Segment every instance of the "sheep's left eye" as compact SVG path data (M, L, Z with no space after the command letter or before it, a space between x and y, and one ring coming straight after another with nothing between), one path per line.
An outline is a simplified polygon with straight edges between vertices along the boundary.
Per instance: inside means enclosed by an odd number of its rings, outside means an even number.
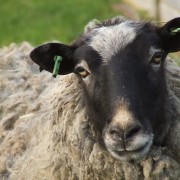
M80 76L81 74L81 77L85 78L86 77L90 74L85 68L81 67L77 67L76 70L76 71Z
M162 60L163 60L163 56L164 57L162 52L155 52L155 53L151 61L151 63L155 64L156 65L160 65Z

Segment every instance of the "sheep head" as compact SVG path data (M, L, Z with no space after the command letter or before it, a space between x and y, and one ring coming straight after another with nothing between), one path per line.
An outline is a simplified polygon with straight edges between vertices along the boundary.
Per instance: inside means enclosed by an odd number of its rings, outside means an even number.
M101 23L97 22L90 27L86 27L86 31L71 45L67 45L59 43L52 43L44 44L34 49L30 55L33 61L37 63L42 69L53 72L55 55L63 58L58 74L63 75L74 72L81 81L84 92L87 109L91 120L97 128L102 137L102 141L109 152L116 158L127 161L136 161L144 157L149 151L152 144L161 144L168 130L169 124L165 117L166 101L166 95L167 91L164 72L165 60L168 53L180 50L180 33L172 33L173 29L180 27L180 18L173 19L161 27L157 27L149 23L139 22L127 20L121 17L117 17Z

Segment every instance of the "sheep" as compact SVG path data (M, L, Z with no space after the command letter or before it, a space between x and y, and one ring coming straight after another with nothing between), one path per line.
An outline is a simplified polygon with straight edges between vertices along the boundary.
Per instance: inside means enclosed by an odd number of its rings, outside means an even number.
M178 131L179 127L179 85L178 80L180 71L176 64L168 59L166 68L168 91L168 99L169 105L167 115L169 119L174 118L173 124L169 133L166 144L167 147L156 146L152 146L146 157L139 162L125 162L118 160L111 155L98 141L101 137L93 123L89 119L88 113L86 112L85 103L82 94L82 90L81 81L73 73L64 77L58 77L58 84L52 81L49 75L44 72L38 78L37 69L29 60L28 55L21 55L16 59L16 55L23 46L13 49L9 54L8 61L16 60L13 64L17 62L24 63L22 60L28 59L30 66L26 71L19 69L18 72L27 80L26 74L30 75L29 70L35 75L28 81L26 87L19 93L26 92L23 99L35 107L26 108L20 103L15 103L18 98L14 101L10 98L3 98L3 102L1 105L2 119L0 123L1 144L0 149L0 177L6 179L143 179L161 179L165 178L176 179L180 176L179 171L179 159L178 148L179 136ZM21 110L20 114L13 116L12 112L16 106L18 111ZM6 81L13 81L11 77ZM28 47L30 52L32 47ZM30 97L27 97L28 93L30 93ZM0 56L3 59L7 59L2 56ZM20 97L17 91L16 95ZM23 116L23 112L27 114ZM5 52L4 48L2 51Z
M180 18L173 19L160 28L148 23L139 22L127 20L121 17L117 17L92 26L92 28L86 28L86 32L70 46L59 43L50 43L42 45L34 49L29 56L43 69L54 73L53 67L54 65L54 58L58 55L63 57L60 70L56 73L62 75L74 72L80 78L83 89L86 109L90 118L100 135L101 141L112 156L121 160L132 161L136 161L144 157L148 152L152 144L162 144L171 124L166 117L167 100L166 95L167 93L165 80L164 67L165 58L169 52L175 52L179 50L179 32L176 32Z

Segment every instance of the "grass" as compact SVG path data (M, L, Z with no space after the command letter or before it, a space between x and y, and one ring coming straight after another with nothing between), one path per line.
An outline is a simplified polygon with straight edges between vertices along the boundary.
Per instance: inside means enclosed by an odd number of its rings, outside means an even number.
M0 47L7 45L13 42L19 43L24 41L28 41L34 45L40 44L46 41L59 40L65 43L71 42L79 33L83 31L83 28L89 20L96 18L101 20L118 14L119 13L112 10L111 4L115 2L119 2L119 0L55 0L19 0L13 1L11 0L1 1L0 12Z
M49 41L57 40L61 41L65 43L70 43L74 39L82 32L85 25L92 19L96 18L102 20L119 14L119 12L113 10L111 5L114 3L120 3L122 0L45 0L19 0L13 1L11 0L1 1L0 10L0 47L6 46L13 42L18 43L25 41L29 42L35 46L43 43ZM144 19L148 19L149 17L146 11L139 12L139 16ZM173 59L174 57L180 66L180 54L173 54Z
M180 52L176 52L178 53L171 53L170 55L176 62L180 67Z

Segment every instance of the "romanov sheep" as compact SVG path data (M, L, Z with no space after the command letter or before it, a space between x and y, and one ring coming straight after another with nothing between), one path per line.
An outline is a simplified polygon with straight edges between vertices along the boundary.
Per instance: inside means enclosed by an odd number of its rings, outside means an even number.
M39 93L36 99L25 99L35 103L41 102L39 108L30 109L26 108L25 115L9 117L5 116L5 111L10 111L7 104L12 100L4 99L1 105L2 117L0 128L1 137L0 156L0 169L1 177L5 179L146 179L176 179L180 177L179 132L179 108L180 104L179 79L180 69L170 60L165 61L167 53L179 50L180 34L171 34L171 29L177 28L180 23L180 19L175 19L160 28L148 23L136 22L119 17L103 22L92 22L86 27L83 35L70 46L57 43L51 43L40 46L34 49L31 54L31 58L43 69L52 72L54 67L54 57L59 56L63 57L58 74L64 74L75 73L57 78L58 84L50 81L48 76L43 70L41 78L48 77L38 85L45 86ZM36 68L30 68L34 75L38 79ZM34 88L27 88L28 92Z

